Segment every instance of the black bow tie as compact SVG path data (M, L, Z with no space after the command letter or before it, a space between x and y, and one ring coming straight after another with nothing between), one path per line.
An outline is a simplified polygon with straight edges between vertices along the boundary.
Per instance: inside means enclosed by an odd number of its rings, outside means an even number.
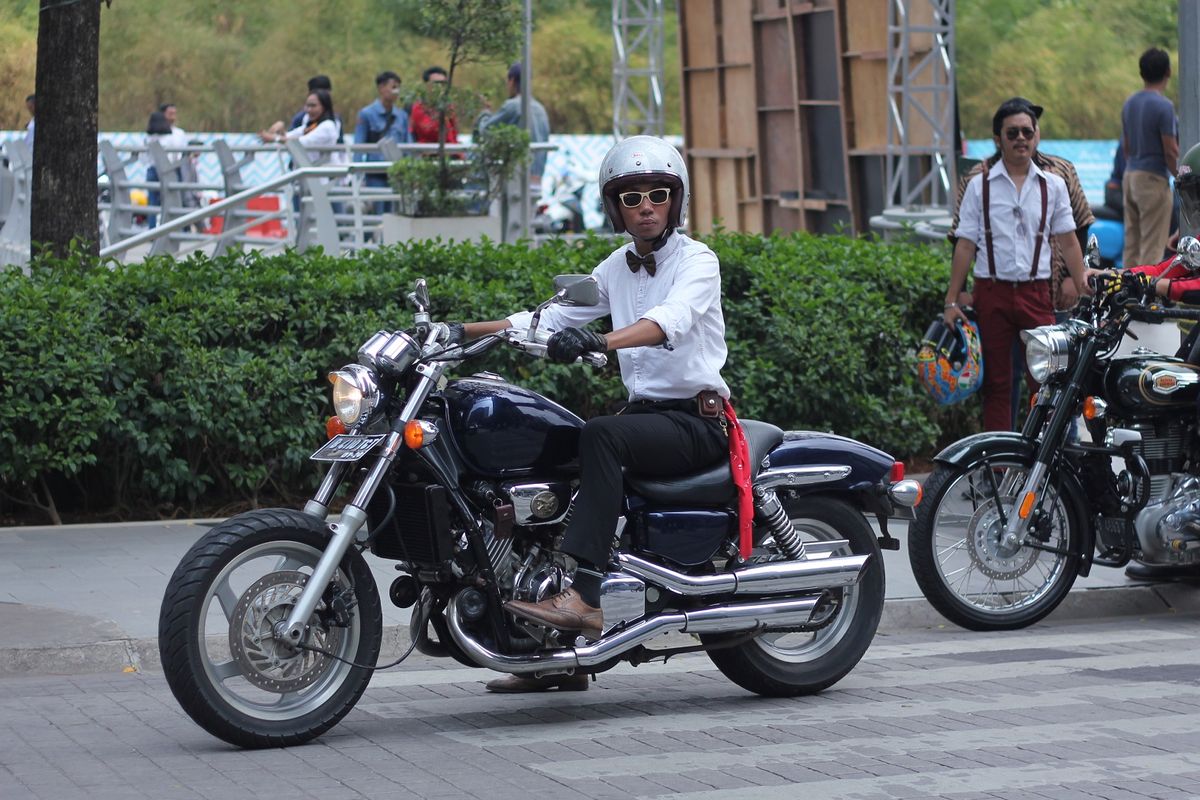
M627 263L631 272L636 273L643 267L652 278L656 272L656 268L655 254L652 252L643 257L638 255L633 249L626 251L626 257Z

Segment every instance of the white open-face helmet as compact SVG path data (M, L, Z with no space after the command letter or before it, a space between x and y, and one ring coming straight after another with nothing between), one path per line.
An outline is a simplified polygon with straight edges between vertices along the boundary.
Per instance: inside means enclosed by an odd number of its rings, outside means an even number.
M600 167L599 182L604 208L616 234L626 231L620 210L619 192L631 184L648 181L664 181L672 189L667 231L673 230L686 222L689 198L689 178L683 158L677 149L659 137L641 135L630 137L619 142L607 153Z

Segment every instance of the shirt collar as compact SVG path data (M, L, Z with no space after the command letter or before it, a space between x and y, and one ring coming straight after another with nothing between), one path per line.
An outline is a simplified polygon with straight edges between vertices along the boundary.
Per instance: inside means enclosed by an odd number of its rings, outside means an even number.
M1016 183L1008 172L1008 167L1004 166L1004 161L1002 157L1001 160L996 162L988 172L988 181L998 179L1002 175L1010 181L1015 187ZM1040 178L1045 179L1045 174L1038 165L1036 155L1034 155L1033 160L1030 161L1030 178Z
M987 179L991 180L1003 175L1007 177L1011 180L1011 176L1009 176L1005 162L1001 158L990 168ZM1029 175L1044 177L1045 173L1037 164L1037 153L1030 162Z

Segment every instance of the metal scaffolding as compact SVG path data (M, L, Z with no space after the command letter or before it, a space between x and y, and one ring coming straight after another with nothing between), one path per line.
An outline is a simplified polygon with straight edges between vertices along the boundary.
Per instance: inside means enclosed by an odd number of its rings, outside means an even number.
M661 136L663 132L663 32L664 0L613 0L612 24L614 44L613 73L613 131L618 140L630 135L645 134Z
M888 27L889 43L887 57L889 114L886 171L886 204L905 207L928 206L951 206L953 198L956 156L955 149L955 0L890 0ZM932 8L932 23L917 23L913 12L923 3ZM920 39L931 39L932 49L914 47Z

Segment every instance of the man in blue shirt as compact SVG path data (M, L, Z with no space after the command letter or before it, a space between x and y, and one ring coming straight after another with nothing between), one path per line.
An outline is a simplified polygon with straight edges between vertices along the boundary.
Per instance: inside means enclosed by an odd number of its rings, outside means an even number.
M1127 99L1122 110L1122 146L1126 160L1122 189L1124 208L1124 241L1123 262L1126 267L1157 263L1162 260L1169 236L1172 205L1170 178L1176 174L1179 151L1177 121L1173 105L1164 95L1171 73L1169 55L1163 50L1151 47L1141 55L1139 66L1144 88Z
M402 79L394 72L385 70L376 76L375 81L379 98L359 111L354 138L356 144L373 144L385 139L389 139L398 143L406 143L410 141L408 113L398 104ZM388 183L386 175L378 172L365 175L365 185L369 187L386 187ZM357 153L355 161L380 161L384 159L377 150L366 153ZM377 204L377 214L390 210L390 204Z
M511 64L507 74L507 90L508 98L499 109L493 112L489 103L485 103L484 111L476 121L475 136L483 135L489 127L499 124L506 124L524 128L525 124L521 112L521 63ZM543 105L531 96L530 101L530 112L531 122L529 129L532 143L548 142L550 133L548 116ZM542 150L533 152L530 169L531 185L539 188L546 161L546 151Z

